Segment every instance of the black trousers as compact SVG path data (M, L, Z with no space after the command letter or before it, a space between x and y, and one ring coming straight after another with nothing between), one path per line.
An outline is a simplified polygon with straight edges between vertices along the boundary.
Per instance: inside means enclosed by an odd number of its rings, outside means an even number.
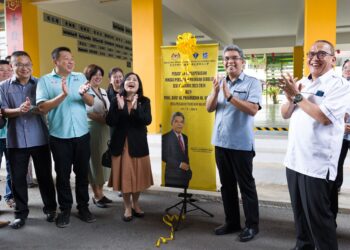
M342 186L343 180L343 167L345 159L347 155L350 144L350 141L344 139L343 141L341 150L339 158L338 165L337 176L334 184L333 187L331 195L331 209L336 219L338 212L338 189Z
M57 206L55 190L52 175L52 168L51 155L49 145L40 146L27 148L8 148L12 185L13 195L16 203L15 214L15 218L19 218L26 219L29 213L28 204L28 193L26 175L27 177L29 159L32 155L36 175L42 200L44 204L43 210L44 214L51 211L55 211Z
M56 184L59 206L61 211L70 211L73 203L73 200L70 183L70 177L73 164L73 171L76 176L75 182L76 186L76 195L77 209L87 208L89 200L88 187L88 174L90 154L90 136L89 133L83 136L75 138L65 139L50 136L50 144L55 164L56 178Z
M350 141L344 139L342 145L341 151L338 163L338 166L337 177L335 181L335 186L337 189L341 187L343 182L343 167L345 159L347 155L350 144Z
M226 219L226 223L230 224L234 227L240 227L240 216L238 192L237 183L240 189L244 212L246 217L245 226L251 228L258 229L259 219L259 209L255 181L252 174L253 165L252 164L255 153L254 151L245 151L228 149L219 147L215 147L215 155L221 183L221 192L224 208Z
M335 221L332 211L330 208L330 197L334 182L328 180L310 177L287 168L286 173L291 202L294 214L294 219L295 223L297 240L296 245L300 249L315 249L315 247L319 250L338 250Z

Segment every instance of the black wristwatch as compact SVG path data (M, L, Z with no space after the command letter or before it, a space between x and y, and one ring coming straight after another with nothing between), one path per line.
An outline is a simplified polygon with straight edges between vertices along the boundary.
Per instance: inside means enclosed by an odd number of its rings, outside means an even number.
M233 95L232 94L227 98L227 102L230 102L231 98L232 100Z
M299 93L295 95L293 99L293 103L296 104L302 101L303 99L303 95Z

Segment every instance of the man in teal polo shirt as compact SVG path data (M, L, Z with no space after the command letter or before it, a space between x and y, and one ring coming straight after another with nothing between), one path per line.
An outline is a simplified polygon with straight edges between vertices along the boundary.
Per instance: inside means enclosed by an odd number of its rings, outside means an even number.
M50 145L55 163L56 179L56 186L61 213L58 214L56 221L56 226L62 228L68 226L70 222L70 213L73 201L70 183L71 166L76 176L76 201L80 219L86 222L90 223L96 220L89 210L88 207L89 196L88 191L88 173L90 153L90 141L85 104L93 106L93 97L89 91L90 85L82 73L73 72L75 63L69 48L63 47L58 47L52 51L52 58L56 68L50 73L40 78L38 83L36 95L36 100L39 110L48 114L48 122L50 137Z

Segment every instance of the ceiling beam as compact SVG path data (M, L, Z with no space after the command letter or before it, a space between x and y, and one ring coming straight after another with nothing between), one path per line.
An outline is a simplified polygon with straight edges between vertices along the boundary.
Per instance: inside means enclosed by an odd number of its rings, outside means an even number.
M250 38L234 39L234 41L233 42L243 49L249 49L264 48L285 47L294 47L295 45L295 36L280 36L278 37L260 37Z
M211 15L204 10L198 2L191 1L185 0L176 0L178 1L170 0L162 0L164 6L189 23L205 34L209 37L218 42L219 44L224 45L232 43L232 37L220 26L217 23L211 16Z

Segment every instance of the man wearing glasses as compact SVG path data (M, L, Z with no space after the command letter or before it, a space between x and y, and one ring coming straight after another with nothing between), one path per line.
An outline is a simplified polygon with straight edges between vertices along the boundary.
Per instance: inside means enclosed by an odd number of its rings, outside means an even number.
M25 225L25 221L29 213L28 204L27 175L29 158L32 156L42 199L44 204L43 212L46 214L47 221L53 222L55 218L57 205L55 195L55 190L51 170L52 172L51 156L48 141L48 131L41 114L35 106L36 95L37 79L32 76L32 63L29 55L23 51L15 51L11 57L11 64L14 73L13 77L1 83L0 88L1 99L2 103L1 108L4 114L8 119L7 146L11 173L13 193L16 202L15 213L15 220L9 225L15 229L19 229Z
M215 156L221 183L221 192L225 214L225 223L214 230L215 235L222 235L240 231L239 239L243 242L251 240L259 231L259 220L258 199L256 189L255 181L252 174L254 152L254 134L253 127L254 117L260 108L260 104L262 90L260 81L243 73L245 62L243 52L237 45L230 45L225 47L223 53L224 65L227 75L224 79L214 79L212 91L207 99L206 106L208 112L216 112L212 143L215 147ZM240 188L244 211L246 219L244 228L241 232L239 203L237 184Z
M290 119L288 148L284 163L286 167L287 180L294 216L296 231L296 245L294 249L338 249L337 243L335 218L330 206L330 195L337 173L337 167L344 131L344 117L350 97L350 85L345 79L337 75L333 68L335 64L334 47L329 41L319 40L312 45L310 50L307 54L308 66L310 70L310 75L298 81L289 75L280 80L280 85L286 95L287 99L280 109L284 119Z

